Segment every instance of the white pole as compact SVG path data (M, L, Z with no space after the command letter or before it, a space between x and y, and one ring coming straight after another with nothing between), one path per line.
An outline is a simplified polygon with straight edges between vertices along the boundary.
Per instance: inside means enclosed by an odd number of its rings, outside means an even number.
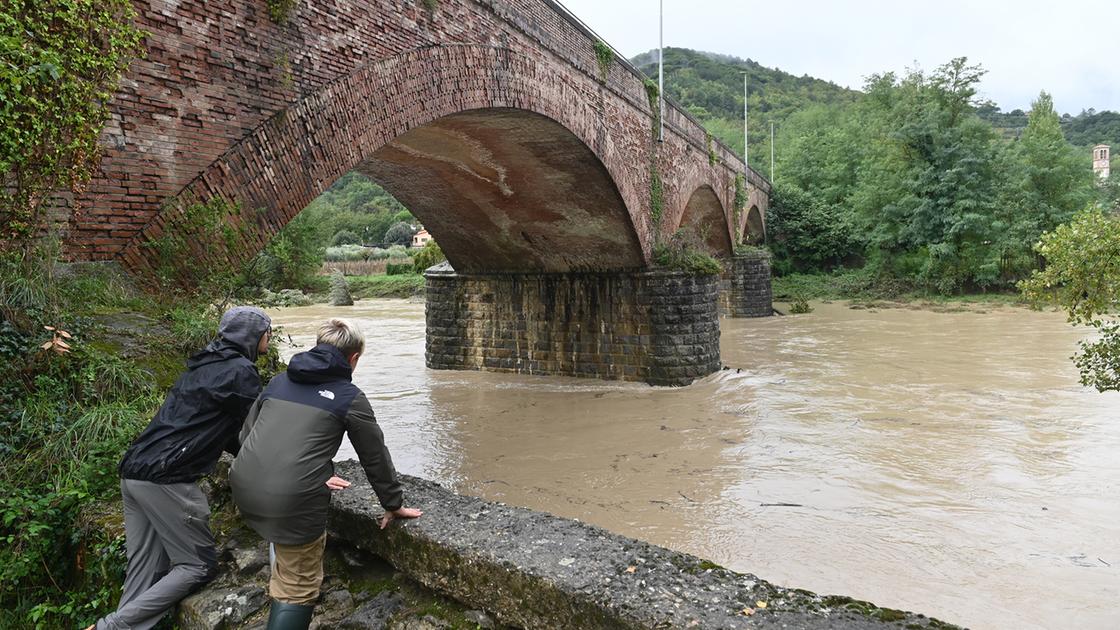
M775 162L774 158L775 154L774 139L775 139L774 128L774 122L770 121L770 151L771 155L770 166L770 179L772 183L775 181Z
M663 62L663 0L659 0L659 76L658 83L659 95L658 112L659 124L658 141L663 143L664 137L664 86L663 79L664 75Z
M748 181L749 179L749 142L748 119L748 107L747 100L748 96L747 79L747 75L745 71L743 74L743 83L744 107L743 111L744 133L744 162L747 173Z

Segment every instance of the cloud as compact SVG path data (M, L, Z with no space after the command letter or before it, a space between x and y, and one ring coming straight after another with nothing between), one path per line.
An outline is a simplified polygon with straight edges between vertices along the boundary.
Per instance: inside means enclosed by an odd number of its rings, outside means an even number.
M1005 110L1026 109L1041 89L1052 93L1059 111L1075 113L1087 108L1120 110L1120 51L1113 37L1101 36L1103 26L1120 24L1120 2L1093 0L1072 5L1035 0L976 2L945 0L939 3L872 0L846 1L803 0L793 3L740 2L709 0L665 0L665 44L744 57L798 75L805 74L851 87L862 87L865 76L886 71L902 71L916 63L929 70L962 55L990 70L980 87L983 95L997 102ZM564 5L628 57L658 46L658 3L652 0L565 0Z

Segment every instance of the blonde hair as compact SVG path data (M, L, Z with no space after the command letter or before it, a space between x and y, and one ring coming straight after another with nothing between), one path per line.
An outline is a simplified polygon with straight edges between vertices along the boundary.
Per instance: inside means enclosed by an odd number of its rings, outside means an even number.
M318 344L328 344L336 347L348 358L355 353L360 354L364 351L365 339L363 333L354 325L343 319L337 318L331 318L319 327L316 340Z

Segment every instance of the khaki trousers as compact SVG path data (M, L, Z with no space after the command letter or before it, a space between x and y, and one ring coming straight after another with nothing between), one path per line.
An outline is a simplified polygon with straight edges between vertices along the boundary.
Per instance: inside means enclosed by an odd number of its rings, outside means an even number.
M322 582L324 577L323 564L326 537L325 533L312 542L301 545L285 545L273 543L274 558L269 586L271 598L284 603L298 605L312 605L318 599Z

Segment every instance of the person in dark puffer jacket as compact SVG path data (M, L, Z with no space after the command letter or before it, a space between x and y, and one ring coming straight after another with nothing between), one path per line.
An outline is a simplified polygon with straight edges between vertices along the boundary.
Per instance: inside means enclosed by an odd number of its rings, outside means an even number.
M344 490L350 483L334 475L333 459L346 433L385 512L381 522L382 529L396 518L419 518L421 511L403 506L403 493L381 430L366 395L350 381L364 348L364 337L355 327L341 319L331 319L319 328L316 347L291 357L286 372L273 377L247 416L241 434L242 447L230 470L230 483L235 501L245 522L271 544L274 558L269 586L272 601L267 630L305 630L310 623L323 578L323 557L331 490Z
M267 350L271 332L271 319L256 307L233 307L221 317L217 338L187 361L187 371L179 377L151 422L126 452L119 466L124 512L128 566L119 608L90 627L99 630L145 630L155 626L176 603L214 578L217 567L216 543L209 529L210 507L196 481L213 470L223 450L236 454L239 449L238 433L247 413L262 389L255 362L259 354Z

